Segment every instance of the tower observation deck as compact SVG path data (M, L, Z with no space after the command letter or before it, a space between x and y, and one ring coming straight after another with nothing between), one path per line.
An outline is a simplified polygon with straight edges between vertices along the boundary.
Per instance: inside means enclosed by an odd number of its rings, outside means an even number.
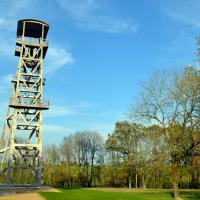
M19 57L19 61L16 74L11 81L13 85L12 93L8 104L8 108L4 124L0 141L0 175L5 179L5 183L10 186L14 185L35 186L40 186L42 183L42 111L49 109L49 102L42 99L42 88L44 84L42 74L43 61L46 55L48 47L48 43L46 39L49 28L49 25L41 21L33 19L24 19L18 21L15 55Z

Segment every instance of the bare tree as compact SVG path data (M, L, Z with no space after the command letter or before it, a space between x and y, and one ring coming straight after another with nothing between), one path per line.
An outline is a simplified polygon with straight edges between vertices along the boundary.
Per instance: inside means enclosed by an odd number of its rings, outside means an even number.
M77 163L79 165L80 173L80 178L83 185L83 186L87 186L91 187L92 185L93 180L94 176L94 165L98 164L100 161L102 164L103 144L103 139L100 134L94 131L83 131L81 132L77 132L73 135L69 137L64 139L62 144L61 146L61 150L62 154L66 156L68 161L72 161Z
M43 153L44 155L44 159L47 163L54 164L58 164L60 160L60 153L59 148L54 144L49 145L45 146Z
M74 139L72 135L71 135L67 137L64 137L60 145L60 149L61 153L62 156L64 161L65 161L69 164L75 163L76 161L75 149L74 144Z

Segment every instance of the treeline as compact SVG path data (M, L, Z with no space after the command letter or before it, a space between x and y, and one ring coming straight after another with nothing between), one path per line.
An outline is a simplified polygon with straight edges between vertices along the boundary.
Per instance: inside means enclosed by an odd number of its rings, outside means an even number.
M200 188L200 71L198 66L187 66L185 68L171 72L164 71L152 73L148 80L141 83L140 91L136 97L134 102L127 112L127 121L117 122L113 131L105 140L99 133L88 131L79 132L64 138L61 144L48 146L45 150L44 173L44 180L47 185L60 185L68 187L89 187L96 186L157 188L174 188L174 195L177 200L179 195L178 188Z
M187 67L180 71L170 75L165 72L159 73L154 73L148 81L142 84L142 91L138 97L139 101L131 107L128 113L130 120L116 123L114 131L105 139L97 132L88 131L78 132L64 138L61 144L57 145L52 145L45 148L44 173L44 178L45 184L50 185L73 187L85 187L106 186L115 187L170 188L173 186L178 192L178 188L200 188L200 102L200 73L195 67ZM134 123L130 121L136 121L139 123Z
M154 126L144 127L140 125L134 124L127 121L117 122L114 130L112 134L108 136L106 142L99 133L86 131L75 133L74 134L64 138L60 145L51 145L45 148L44 167L43 177L45 184L55 186L63 186L68 188L79 187L117 187L150 188L173 188L172 182L171 163L168 146L164 141L163 130L158 126ZM180 188L200 188L200 157L196 155L194 156L187 156L180 162L177 171L177 180Z
M75 187L90 187L94 185L98 182L98 184L102 184L100 179L101 179L102 173L101 171L104 164L104 143L103 138L97 132L85 131L83 132L78 132L74 134L67 137L64 137L62 142L59 146L53 145L46 147L44 151L45 156L44 167L44 178L45 184L50 185L58 186Z

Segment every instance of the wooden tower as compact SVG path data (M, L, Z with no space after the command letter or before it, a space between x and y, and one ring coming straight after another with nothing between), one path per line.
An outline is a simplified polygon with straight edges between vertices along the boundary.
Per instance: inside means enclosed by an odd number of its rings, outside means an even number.
M48 34L49 25L41 21L33 19L24 19L19 21L18 21L16 45L15 56L19 56L19 61L16 74L12 79L13 87L12 93L9 102L8 109L4 125L0 142L0 148L1 174L5 179L6 185L27 185L40 186L42 183L42 111L49 109L49 102L42 100L42 88L44 84L42 73L43 59L44 59L48 48L48 44L46 40L47 32Z

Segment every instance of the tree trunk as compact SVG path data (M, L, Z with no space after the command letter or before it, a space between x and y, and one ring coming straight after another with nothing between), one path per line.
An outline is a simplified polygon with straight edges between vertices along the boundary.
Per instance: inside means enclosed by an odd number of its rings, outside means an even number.
M143 189L145 189L146 188L145 179L144 173L142 173L142 179Z
M93 175L94 159L94 155L92 156L91 169L90 180L89 187L92 187Z
M137 170L136 168L135 181L135 188L139 187L138 186L138 179Z
M91 171L90 178L89 187L92 187L93 177L93 163L91 166Z
M130 173L128 179L129 184L129 188L132 188L132 184L131 181L132 183L131 175Z
M179 193L178 182L177 178L178 179L177 171L178 169L178 165L176 160L174 159L172 163L172 179L174 194L174 199L177 200L179 199Z

